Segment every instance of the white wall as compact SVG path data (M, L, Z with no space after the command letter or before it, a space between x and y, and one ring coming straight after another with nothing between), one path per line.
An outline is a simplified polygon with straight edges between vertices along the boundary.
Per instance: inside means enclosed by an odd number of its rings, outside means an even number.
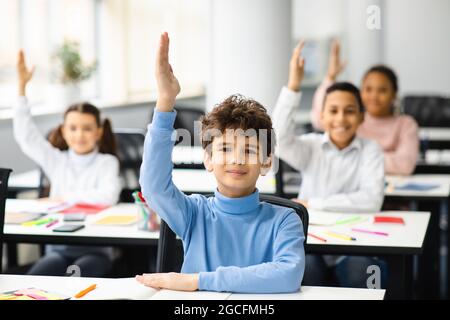
M341 78L359 84L362 76L368 67L374 64L383 63L390 65L399 75L400 94L443 94L450 95L450 0L396 0L392 1L382 0L293 0L293 38L301 37L327 39L337 36L342 40L342 54L344 59L348 60L348 65ZM381 30L369 30L365 24L369 15L366 10L369 5L377 5L381 11Z
M386 28L385 37L385 62L395 68L399 76L401 93L436 93L450 95L450 0L396 0L394 1L385 1Z

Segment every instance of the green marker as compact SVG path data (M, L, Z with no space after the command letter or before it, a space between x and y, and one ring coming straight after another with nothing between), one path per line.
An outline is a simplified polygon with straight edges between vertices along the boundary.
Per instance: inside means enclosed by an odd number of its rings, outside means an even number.
M37 222L33 225L39 226L40 225L46 224L55 220L56 219L50 218L46 218L48 219L44 219L36 221Z
M338 225L345 224L355 222L361 220L361 217L359 216L355 216L357 217L353 217L338 221L334 224Z

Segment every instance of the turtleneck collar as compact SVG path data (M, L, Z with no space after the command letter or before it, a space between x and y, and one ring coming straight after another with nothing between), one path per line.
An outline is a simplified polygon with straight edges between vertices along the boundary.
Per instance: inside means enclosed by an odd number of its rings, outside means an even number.
M259 196L259 192L257 188L252 194L247 196L236 198L231 198L227 197L222 194L216 189L215 192L214 204L221 212L238 215L248 213L256 209L260 203Z
M86 166L88 165L94 160L98 153L98 148L95 148L92 152L85 154L78 154L73 151L73 149L69 148L68 151L68 155L71 163L72 163L78 166Z

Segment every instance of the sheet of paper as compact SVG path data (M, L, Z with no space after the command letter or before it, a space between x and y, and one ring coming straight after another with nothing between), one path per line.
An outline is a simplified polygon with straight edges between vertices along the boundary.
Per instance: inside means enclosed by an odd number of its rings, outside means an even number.
M100 283L97 283L97 288L87 294L83 297L75 300L119 300L123 299L142 300L146 300L151 298L157 291L157 290L143 285L134 278L120 278L116 279L109 279Z

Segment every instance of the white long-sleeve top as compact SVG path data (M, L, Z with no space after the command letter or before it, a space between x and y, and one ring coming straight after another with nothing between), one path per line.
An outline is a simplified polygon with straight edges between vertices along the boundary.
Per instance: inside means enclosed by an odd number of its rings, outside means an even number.
M119 173L119 161L115 156L100 153L96 150L88 154L81 155L77 154L72 150L62 151L52 146L39 131L30 114L30 108L25 97L19 97L17 105L14 109L14 136L22 151L41 167L50 181L51 186L50 197L63 198L68 201L98 204L113 205L118 201L121 188L121 183Z
M18 102L14 110L13 124L14 130L14 136L22 151L42 168L50 182L50 197L62 198L66 201L96 204L113 205L118 201L121 188L121 182L119 174L119 161L115 156L99 153L97 149L88 154L80 155L71 150L61 151L50 144L39 131L30 113L30 107L25 97L19 97ZM67 246L49 246L51 250L59 251L72 256L78 256L84 253L101 251L111 255L111 250L107 248L70 246L70 252Z
M350 212L372 212L380 210L384 196L384 162L382 150L375 141L355 137L349 146L341 150L336 147L330 139L327 133L323 134L312 133L299 136L295 134L295 124L293 114L301 99L301 93L294 92L285 87L281 91L273 115L273 121L278 145L276 151L278 157L302 173L302 181L298 197L303 200L307 200L310 208L320 210Z

